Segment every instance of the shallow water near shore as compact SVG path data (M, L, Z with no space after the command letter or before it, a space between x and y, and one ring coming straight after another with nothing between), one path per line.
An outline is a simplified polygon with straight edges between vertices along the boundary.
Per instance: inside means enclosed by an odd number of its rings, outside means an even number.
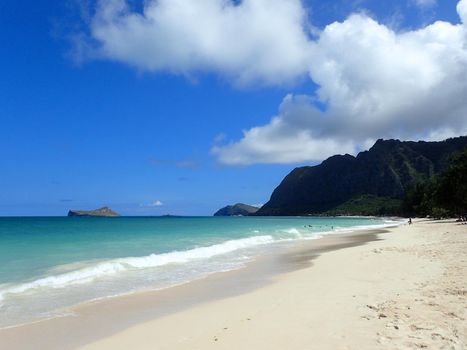
M392 220L377 218L254 217L213 217L103 218L0 218L0 329L44 318L67 314L67 308L78 303L141 291L162 289L201 278L212 273L238 269L262 253L287 246L301 240L315 239L327 234L337 233L368 227L383 227L397 222Z

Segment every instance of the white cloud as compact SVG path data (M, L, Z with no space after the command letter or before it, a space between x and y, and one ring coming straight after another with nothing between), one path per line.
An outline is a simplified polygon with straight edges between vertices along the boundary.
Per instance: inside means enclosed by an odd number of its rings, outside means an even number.
M354 14L341 23L332 23L310 38L305 7L300 0L171 0L148 0L141 13L132 11L124 0L100 0L97 11L90 21L90 36L95 44L92 53L95 57L123 62L145 71L167 71L177 74L189 75L199 72L213 72L229 79L235 84L279 84L289 83L307 74L319 87L314 95L289 95L284 98L277 113L268 124L245 130L242 139L221 145L217 139L211 151L225 164L285 163L319 160L336 153L352 153L371 144L376 139L393 137L405 139L430 138L434 139L467 133L467 0L462 0L456 5L462 24L455 24L439 21L417 30L397 32L364 14ZM417 1L426 5L433 1ZM89 42L82 46L89 49Z
M457 7L457 11L464 25L467 25L467 1L463 0L462 0L458 2Z
M464 24L455 25L445 22L436 22L420 30L397 33L365 15L351 15L345 22L328 25L313 44L309 68L310 78L320 86L315 96L287 96L280 106L278 115L273 118L269 124L246 130L241 140L211 149L223 164L284 163L319 160L336 153L354 153L379 137L408 139L427 138L437 139L467 133L467 32ZM463 23L467 18L467 0L463 0L457 7ZM317 103L326 105L324 111L315 107Z
M213 143L216 144L223 142L227 137L228 136L224 133L221 133L217 134L214 138Z
M91 20L90 31L91 38L97 43L93 56L124 62L142 70L153 71L163 70L186 75L201 71L217 72L232 79L235 83L241 85L259 81L264 84L281 84L293 81L300 76L306 75L308 55L308 38L304 28L306 21L306 13L300 0L244 0L238 3L228 0L147 0L142 13L132 12L125 0L100 0L95 15Z
M152 202L147 204L140 204L140 207L152 208L153 207L159 207L164 205L160 200L156 200Z
M413 0L414 3L418 6L423 8L427 8L435 6L437 4L437 0Z
M244 131L243 137L240 141L222 146L216 146L212 148L212 152L217 155L221 163L232 165L236 164L245 165L257 163L288 163L314 159L321 159L324 152L331 154L354 151L356 146L344 138L330 137L323 137L319 135L321 131L320 121L324 122L322 114L310 104L310 98L306 96L298 96L288 95L281 104L279 113L269 124Z

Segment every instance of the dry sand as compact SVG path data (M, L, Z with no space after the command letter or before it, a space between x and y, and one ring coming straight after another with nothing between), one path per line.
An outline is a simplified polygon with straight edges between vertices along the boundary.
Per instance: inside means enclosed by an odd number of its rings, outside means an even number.
M287 271L277 274L263 273L261 266L244 271L218 275L182 288L174 288L153 294L118 298L111 302L87 306L77 310L77 316L52 320L0 332L0 349L61 349L78 347L83 350L154 349L324 349L467 349L467 226L452 222L420 221L410 226L404 225L379 234L380 240L375 240L374 234L361 234L327 238L304 245L287 255L287 259L275 259L275 264L288 266ZM322 251L327 251L309 263L305 263ZM154 309L166 310L157 315ZM255 274L262 277L255 282ZM368 244L357 245L368 239ZM210 295L204 299L199 295Z

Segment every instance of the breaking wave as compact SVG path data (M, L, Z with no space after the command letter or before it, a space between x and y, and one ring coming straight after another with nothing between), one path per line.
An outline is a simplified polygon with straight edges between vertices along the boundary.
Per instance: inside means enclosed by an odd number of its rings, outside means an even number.
M275 242L272 236L268 235L264 235L234 240L230 240L222 243L209 246L195 248L183 251L176 251L139 257L131 257L115 259L101 262L94 265L77 270L61 274L48 276L28 282L0 289L0 304L6 295L11 294L19 294L34 290L41 288L64 288L72 285L88 283L98 278L117 274L121 272L141 269L158 267L170 264L182 264L197 260L208 259L217 256L233 252L238 250Z

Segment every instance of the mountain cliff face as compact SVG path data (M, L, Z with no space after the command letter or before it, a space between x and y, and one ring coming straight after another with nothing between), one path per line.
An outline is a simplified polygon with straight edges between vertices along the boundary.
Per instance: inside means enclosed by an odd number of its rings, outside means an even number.
M79 216L82 217L112 217L121 216L108 207L103 207L98 209L89 211L79 210L71 210L68 212L68 216L73 217Z
M425 180L438 173L446 167L449 157L454 153L467 148L467 135L438 142L402 142L398 140L378 140L370 150L359 153L356 157L347 154L330 157L319 165L296 168L286 176L279 186L275 189L269 201L255 215L301 215L326 213L335 214L367 215L390 214L397 214L397 208L408 187L417 182Z
M217 211L214 215L215 216L235 216L239 215L246 216L253 214L257 212L259 208L252 206L240 203L236 203L238 204L227 206Z

